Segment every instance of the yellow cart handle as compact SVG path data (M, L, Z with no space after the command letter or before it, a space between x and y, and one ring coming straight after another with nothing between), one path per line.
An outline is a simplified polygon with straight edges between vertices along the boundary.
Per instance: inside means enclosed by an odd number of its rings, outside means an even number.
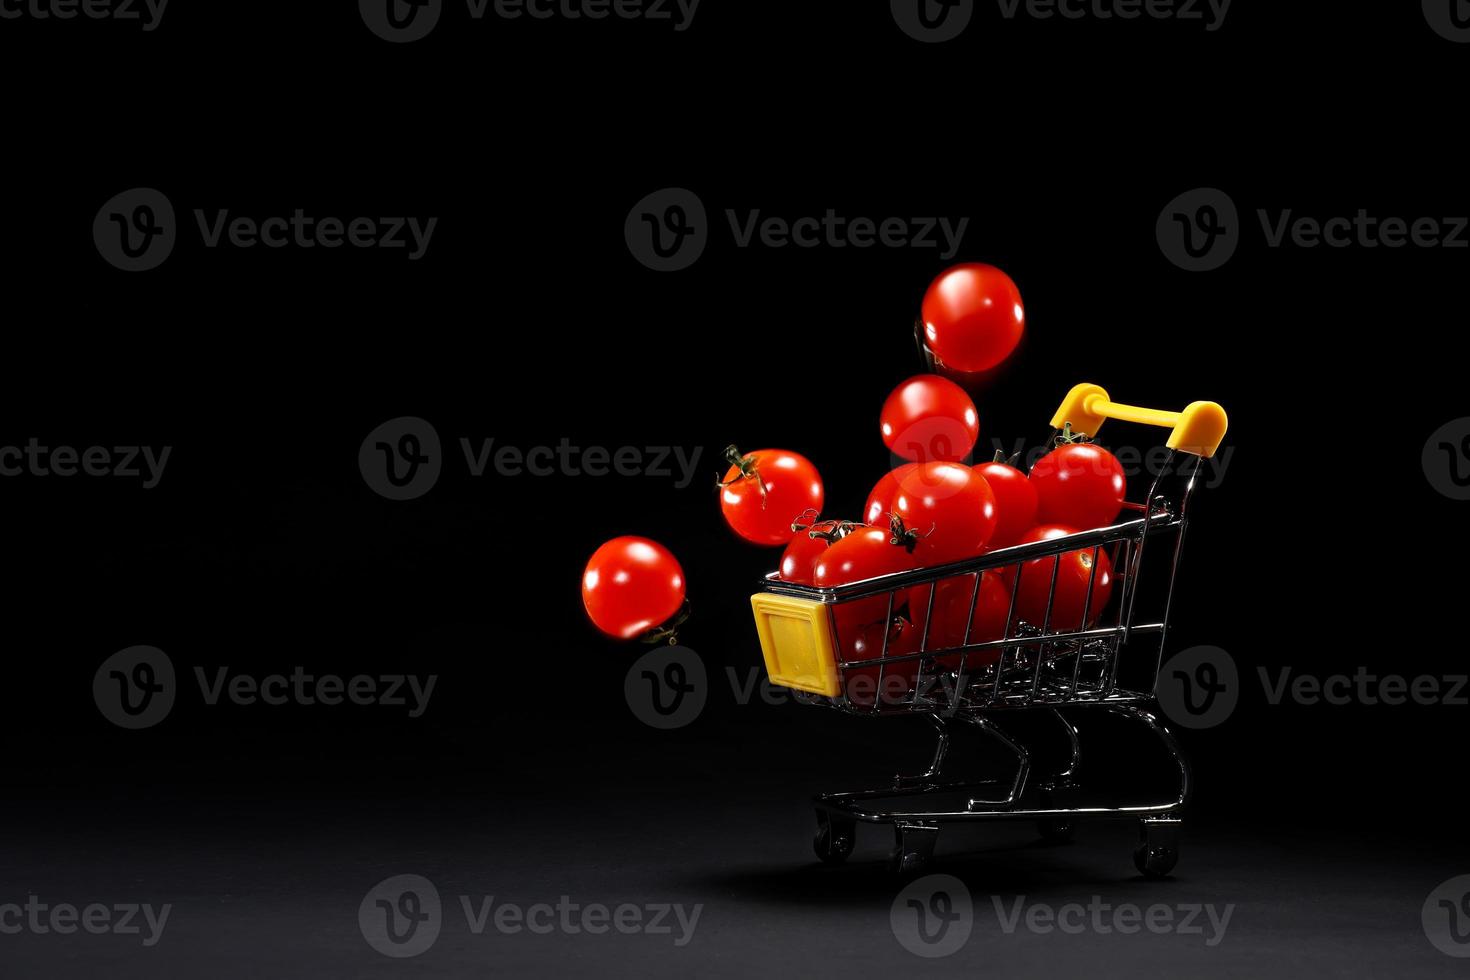
M1168 448L1207 458L1212 457L1226 433L1228 422L1224 409L1213 401L1195 401L1178 412L1142 408L1113 402L1103 388L1095 384L1083 383L1072 387L1051 421L1052 428L1061 429L1069 421L1073 429L1095 438L1104 420L1110 418L1172 429L1166 444Z

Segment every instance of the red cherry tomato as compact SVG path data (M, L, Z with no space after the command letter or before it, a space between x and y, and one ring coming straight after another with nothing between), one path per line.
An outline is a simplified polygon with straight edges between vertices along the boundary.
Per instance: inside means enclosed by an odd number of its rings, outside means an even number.
M767 546L786 545L794 537L793 523L808 510L820 514L824 501L824 487L816 467L803 456L786 450L768 449L742 455L732 445L725 454L732 464L721 485L721 507L726 521L739 536L755 544Z
M1084 530L1113 524L1126 498L1126 477L1120 462L1107 450L1093 444L1080 442L1060 446L1043 457L1032 467L1029 479L1038 496L1038 521L1048 524L1061 524Z
M582 584L582 597L588 616L598 629L612 637L630 639L666 623L679 612L685 597L685 580L681 566L669 550L659 543L643 537L622 536L607 541L594 552L585 569Z
M912 377L895 388L884 402L880 416L881 433L886 446L899 457L920 462L939 461L960 461L969 456L979 435L979 418L973 401L959 385L942 377L927 374Z
M967 465L945 462L921 463L900 481L898 491L893 501L893 510L915 542L914 554L921 566L937 565L977 556L990 539L996 524L995 498L985 479Z
M997 459L973 467L986 481L995 497L997 520L996 527L988 543L989 550L1007 547L1018 543L1022 535L1037 523L1038 493L1024 472Z
M849 667L843 671L843 687L848 700L856 706L870 707L879 699L885 705L902 703L915 685L919 667L919 659L887 664L878 667ZM843 662L877 659L883 655L884 623L876 622L853 629L841 645L839 655ZM888 643L886 655L892 657L919 652L919 632L912 624L901 618L895 618L888 626Z
M1024 310L1019 290L1011 279L1000 269L986 264L970 263L955 266L942 273L931 283L924 297L921 312L926 345L947 367L966 372L988 371L1001 364L1016 348L1024 332Z
M823 588L852 583L916 567L914 559L905 546L891 543L889 529L861 526L827 548L816 561L813 572L813 585ZM888 597L887 593L839 603L834 608L840 646L848 641L845 635L852 629L888 620ZM893 616L898 614L906 594L894 597Z
M917 463L906 463L892 470L879 479L871 491L864 508L863 523L882 528L888 526L888 517L892 510L892 501L897 492L900 481L916 467Z
M778 569L778 576L781 581L795 584L814 585L814 566L830 545L839 540L858 526L850 522L829 520L819 522L796 533L784 550Z
M934 588L934 610L925 647L929 650L940 650L965 645L966 625L970 626L968 643L975 644L1004 638L1011 592L997 569L981 573L978 595L975 590L975 574L944 578ZM916 625L922 630L924 613L929 597L929 586L915 586L911 591L910 605ZM1000 647L971 654L965 660L967 670L996 662L999 658ZM938 658L939 665L952 669L960 667L960 656ZM975 601L973 621L970 614L972 597Z
M1093 549L1089 547L1064 553L1058 557L1031 559L1020 566L1021 583L1016 598L1016 617L1038 627L1042 627L1047 611L1047 600L1051 587L1053 569L1056 569L1056 584L1048 629L1053 632L1075 630L1082 627L1084 604L1087 609L1087 624L1094 622L1108 603L1112 589L1112 567L1105 548L1098 549L1095 576L1093 562ZM1078 532L1077 528L1053 524L1037 526L1022 537L1021 543L1049 540ZM1008 584L1014 580L1016 566L1007 566L1005 570ZM1090 580L1093 584L1091 602L1086 599Z

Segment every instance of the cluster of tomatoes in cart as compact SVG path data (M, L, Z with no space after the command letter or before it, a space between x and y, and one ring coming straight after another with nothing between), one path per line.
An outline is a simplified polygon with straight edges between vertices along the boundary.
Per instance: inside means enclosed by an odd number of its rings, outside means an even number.
M963 386L939 374L920 374L899 384L880 406L879 435L890 452L903 463L878 478L860 515L825 515L826 487L815 464L790 449L726 450L728 468L719 484L719 505L730 530L752 544L783 549L776 574L784 582L822 588L844 585L897 572L966 561L999 549L1112 524L1124 505L1126 482L1122 466L1108 451L1069 431L1027 473L1003 459L969 465L980 436L980 412ZM839 604L835 609L839 659L847 663L886 656L949 649L1001 639L1021 622L1059 632L1084 628L1108 605L1113 577L1107 554L1089 548L979 573L962 574L911 589L891 603L886 593ZM924 295L919 327L923 343L941 370L963 381L995 370L1014 352L1022 337L1026 320L1019 291L1004 271L972 262L951 268L935 279ZM623 537L604 543L589 563L583 577L583 602L595 625L621 639L669 635L685 607L683 570L668 549L645 537ZM911 684L918 669L918 658L894 665L888 674ZM995 647L968 664L972 668L999 656ZM940 658L941 666L958 667L958 654Z
M942 376L920 375L901 383L884 403L880 424L888 449L908 461L877 479L859 519L821 519L825 488L815 465L795 452L773 448L735 456L722 489L721 508L732 530L752 543L784 547L775 576L791 584L831 588L913 569L949 565L1012 546L1059 537L1112 524L1124 506L1126 481L1121 463L1107 450L1068 433L1026 473L1002 458L972 466L966 463L979 436L979 416L967 392ZM981 572L961 574L911 588L891 603L886 593L842 603L834 608L840 660L849 663L878 658L886 645L886 657L933 651L1000 640L1022 623L1056 632L1083 629L1106 607L1112 591L1112 569L1105 551L1086 548ZM918 670L918 658L889 665L883 684L912 685ZM999 647L969 659L970 669L998 659ZM875 678L876 668L849 670L849 681ZM939 666L957 670L960 656L939 657Z

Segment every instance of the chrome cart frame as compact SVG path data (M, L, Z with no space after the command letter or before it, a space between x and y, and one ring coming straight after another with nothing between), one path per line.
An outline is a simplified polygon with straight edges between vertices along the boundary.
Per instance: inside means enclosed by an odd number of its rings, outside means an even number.
M752 601L771 680L806 692L801 700L868 717L924 714L933 719L938 748L927 771L878 789L820 794L814 800L818 826L814 847L823 862L839 863L853 851L856 823L893 824L896 839L889 863L897 872L917 872L930 860L941 825L951 821L1034 820L1044 840L1068 840L1079 820L1136 819L1141 829L1134 864L1147 877L1165 876L1177 863L1182 811L1190 796L1190 770L1176 739L1160 718L1152 695L1163 657L1189 508L1202 458L1212 455L1225 431L1225 413L1212 403L1195 403L1179 414L1114 405L1098 386L1079 385L1053 419L1054 432L1078 416L1095 430L1105 416L1173 427L1168 458L1153 477L1143 504L1126 504L1130 517L1114 525L991 552L974 559L827 588L794 585L769 575ZM1073 714L1100 712L1136 721L1158 737L1177 776L1177 786L1145 802L1119 805L1086 798L1077 777L1083 754ZM887 596L887 622L895 623L908 596L923 595L927 585L917 652L890 653L888 630L877 658L843 660L838 610L847 603ZM1003 780L945 781L944 769L954 733L966 727L983 732L1014 758L1015 775ZM1026 710L1057 719L1071 749L1059 771L1033 772L1033 750L999 723L1005 713ZM961 645L931 648L930 632L939 582L973 577L969 614ZM1090 550L1090 575L1081 616L1074 629L1052 629L1060 555ZM1010 601L1003 638L971 643L982 573L1000 570L1009 581ZM1023 622L1016 616L1022 564L1054 557L1044 617L1040 623ZM884 676L905 666L900 696L853 699L849 682L859 671L884 692ZM1116 584L1093 611L1099 557L1107 554ZM1160 493L1166 474L1171 474L1185 453L1175 494ZM1133 670L1131 687L1120 682L1120 667Z

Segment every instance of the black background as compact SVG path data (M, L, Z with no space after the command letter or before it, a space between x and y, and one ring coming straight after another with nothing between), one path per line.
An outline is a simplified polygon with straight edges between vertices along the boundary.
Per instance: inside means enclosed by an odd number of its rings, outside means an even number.
M1174 884L1223 887L1224 900L1298 903L1402 882L1405 897L1359 910L1391 931L1384 964L1441 972L1453 965L1416 933L1421 896L1467 866L1456 826L1463 707L1267 705L1255 670L1461 674L1462 505L1434 492L1419 463L1424 440L1459 411L1464 250L1268 248L1255 211L1415 217L1466 213L1453 98L1467 53L1427 29L1420 11L1236 4L1219 32L1172 22L1004 21L984 6L963 38L930 47L905 38L881 5L706 3L687 32L647 22L472 21L453 3L429 39L391 46L368 33L353 6L178 5L151 34L121 23L0 21L0 69L6 78L4 268L8 353L0 396L0 444L173 446L158 488L120 479L5 477L5 893L180 899L179 939L144 956L97 938L0 937L34 975L106 961L117 975L240 964L287 973L606 971L573 942L393 964L354 937L356 897L387 873L466 874L485 892L638 896L708 902L713 948L666 960L633 943L612 969L743 972L761 954L811 969L915 965L881 926L892 894L876 834L835 886L812 870L803 795L920 762L922 733L790 705L736 704L723 675L759 664L747 595L776 554L742 545L722 525L711 485L722 446L796 448L822 469L832 515L854 515L889 460L876 431L882 396L919 367L909 329L925 284L947 263L933 249L736 248L723 214L970 217L960 254L1010 271L1027 301L1028 342L995 385L977 394L983 439L1036 441L1068 386L1095 380L1121 400L1167 408L1212 398L1231 412L1226 478L1198 499L1171 646L1220 645L1246 677L1241 705L1224 726L1184 736L1200 782L1190 824L1202 829ZM655 733L630 714L621 685L636 650L602 639L582 617L577 580L598 542L624 532L660 539L683 560L695 615L683 633L715 681L708 709L688 729ZM420 720L390 708L204 706L191 687L159 727L126 733L99 715L89 690L100 661L133 643L160 646L180 669L438 674L436 695ZM195 207L250 215L437 216L428 255L410 263L401 252L205 249L190 225L162 268L130 276L101 260L89 231L101 203L135 185L162 189L186 223ZM521 445L703 447L692 485L657 478L468 476L458 438ZM671 185L698 193L713 220L710 246L691 269L662 275L640 266L623 242L623 218L644 194ZM432 421L449 453L438 486L411 503L379 498L357 472L358 444L380 422L408 414ZM1197 186L1221 187L1240 208L1244 241L1223 269L1191 275L1162 256L1153 223L1171 197ZM1124 845L1082 845L1062 855L957 860L975 893L1133 882ZM1343 921L1245 940L1190 970L1272 969L1318 943L1362 966ZM183 913L249 892L261 874L260 905L194 930ZM1048 949L994 950L1011 968L1040 965ZM1426 842L1423 867L1399 860L1403 840ZM1112 947L1119 970L1156 952ZM1146 447L1149 432L1127 428L1111 440Z

